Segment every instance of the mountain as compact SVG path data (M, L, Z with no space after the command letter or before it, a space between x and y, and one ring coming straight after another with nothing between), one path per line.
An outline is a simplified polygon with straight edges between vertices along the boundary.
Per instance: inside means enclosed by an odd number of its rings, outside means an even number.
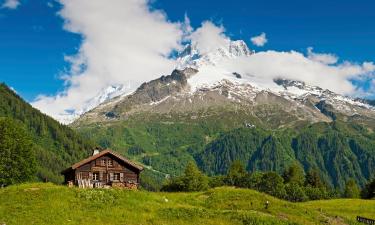
M110 100L107 96L104 103L93 110L89 111L76 121L75 125L85 121L85 123L121 120L135 113L149 111L161 113L186 112L192 113L210 107L221 107L225 105L234 106L246 110L264 123L263 117L271 118L261 112L268 105L272 105L279 114L286 113L291 120L267 124L274 127L288 125L301 121L317 122L322 121L327 122L335 120L338 115L349 120L363 120L371 123L375 115L375 107L365 101L352 99L318 87L309 85L301 81L290 80L279 78L269 81L263 80L253 75L243 74L223 68L220 64L229 59L233 60L249 57L253 54L243 41L230 41L227 46L222 46L211 52L202 55L194 46L189 45L182 51L177 59L176 68L171 74L143 84L132 94L120 95Z
M102 103L115 97L129 93L132 91L130 85L111 85L102 90L94 97L85 102L82 107L78 110L68 110L64 113L60 115L58 115L56 119L58 119L61 123L65 124L69 124L80 117L81 115L90 110L94 108Z
M200 55L198 50L194 47L188 44L183 51L179 55L176 61L176 69L180 68L184 68L188 66L192 68L199 67L203 65L214 65L218 62L223 58L228 58L226 59L235 58L241 56L248 56L255 53L249 49L244 41L230 41L227 46L223 46L219 47L216 51L210 52L208 54ZM56 116L57 120L64 124L69 124L76 120L82 115L87 112L104 102L109 100L115 97L120 96L128 95L134 91L137 84L128 83L127 85L119 84L115 85L111 85L99 91L97 95L83 103L82 107L76 110L67 110L63 113Z
M229 41L226 46L220 46L215 50L205 53L200 52L196 46L189 45L179 54L175 70L169 75L162 76L158 79L144 83L131 94L121 95L106 101L81 116L71 126L87 137L95 139L103 146L116 149L160 172L179 175L188 160L196 160L201 168L209 174L224 174L233 160L239 159L246 164L248 170L274 170L280 172L293 161L299 161L307 171L313 168L319 169L322 177L329 184L341 187L348 178L355 178L361 185L370 175L370 170L375 169L374 158L374 151L369 144L375 140L373 132L375 125L375 108L367 102L353 99L297 80L289 80L282 77L267 80L252 74L242 73L227 62L245 59L253 54L243 41ZM141 154L129 154L133 148L142 149Z
M50 117L41 113L39 110L35 109L18 96L17 94L4 84L0 83L0 117L10 118L16 121L25 128L35 145L38 168L37 171L37 176L39 180L46 180L56 182L62 182L62 177L59 173L69 165L87 156L91 152L88 152L94 145L89 141L83 138L70 128L61 124Z

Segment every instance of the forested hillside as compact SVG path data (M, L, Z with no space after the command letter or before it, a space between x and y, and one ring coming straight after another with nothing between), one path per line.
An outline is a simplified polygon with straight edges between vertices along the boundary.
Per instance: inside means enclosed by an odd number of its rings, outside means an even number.
M372 173L375 169L375 138L373 134L366 131L363 127L351 125L341 122L333 122L331 123L319 123L307 126L299 131L285 130L276 131L272 132L259 129L240 128L222 135L218 139L207 145L204 151L198 154L198 161L204 171L210 174L224 174L234 160L240 160L247 166L248 171L254 171L258 170L265 171L271 170L281 172L294 161L299 161L303 166L306 172L312 169L318 170L321 177L325 182L334 186L342 188L350 178L355 179L360 185L364 185L367 179L371 177Z
M209 175L225 174L233 161L240 160L246 167L247 171L274 171L281 173L291 164L296 161L301 162L306 173L311 169L317 170L324 181L333 187L343 188L346 182L353 177L362 187L372 175L371 171L375 170L375 135L369 127L351 122L344 122L339 120L331 122L323 122L312 124L300 122L297 127L273 129L263 125L249 115L223 110L212 111L210 115L203 118L191 119L191 115L175 115L171 117L155 116L148 114L140 114L129 118L125 121L120 122L79 127L78 131L88 138L96 140L104 147L110 147L156 170L173 175L181 175L188 161L195 160L200 168Z
M47 180L55 182L62 182L62 176L60 175L60 171L72 163L87 156L93 145L90 141L82 138L78 135L69 127L61 124L37 110L23 100L13 91L4 84L0 84L0 117L9 118L15 121L26 130L34 145L37 167L37 178L41 180Z

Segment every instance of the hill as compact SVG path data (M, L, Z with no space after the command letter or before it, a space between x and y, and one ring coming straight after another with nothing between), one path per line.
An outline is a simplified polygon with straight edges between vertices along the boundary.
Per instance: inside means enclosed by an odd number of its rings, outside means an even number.
M0 85L0 117L7 118L17 121L20 125L24 127L30 137L35 145L38 168L37 171L37 178L40 180L47 180L55 182L62 182L62 177L59 172L69 165L85 157L89 154L88 150L92 148L93 144L80 136L69 127L61 124L50 117L42 113L27 103L8 87L2 83Z
M37 224L41 225L66 224L94 225L98 224L126 224L130 225L149 224L244 224L262 224L266 225L287 224L301 224L305 225L314 224L355 224L355 217L359 215L372 218L375 210L375 201L371 200L343 199L297 203L286 202L252 190L238 189L227 187L212 189L205 192L189 193L159 193L140 191L89 189L83 189L71 188L49 184L35 183L37 184L24 184L0 189L0 222L9 225ZM269 208L265 209L266 200L270 201Z

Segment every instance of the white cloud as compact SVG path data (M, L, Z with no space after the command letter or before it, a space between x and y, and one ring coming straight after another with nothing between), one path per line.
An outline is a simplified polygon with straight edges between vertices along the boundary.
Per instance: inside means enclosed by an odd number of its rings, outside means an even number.
M283 52L275 51L261 51L256 53L249 57L245 57L225 59L216 65L218 67L218 73L224 73L238 72L249 80L252 80L270 87L274 86L273 78L283 78L303 81L308 84L318 86L345 95L356 95L359 88L350 81L355 80L374 79L375 65L371 62L365 62L361 64L345 61L337 64L338 58L332 54L325 54L315 53L309 47L307 55L296 51ZM203 23L202 27L193 32L192 37L197 33L206 38L198 38L194 39L202 49L213 49L219 43L226 41L230 39L224 34L224 28L221 26L216 26L211 23ZM209 71L214 71L216 70L206 69ZM214 40L212 43L210 40Z
M261 47L265 45L268 41L266 37L266 35L263 31L263 33L259 34L261 35L255 36L250 39L252 43L256 46Z
M215 50L220 46L226 46L229 40L230 39L226 37L224 33L225 30L223 26L217 26L211 22L207 21L206 21L202 23L201 27L196 30L191 34L189 38L191 41L192 45L197 46L195 47L199 50L200 54L204 54L211 51Z
M148 0L113 0L110 4L104 1L82 0L59 0L63 7L60 13L65 22L64 28L71 32L81 34L83 39L77 54L65 57L70 64L69 72L62 75L66 85L65 90L54 96L39 96L33 104L37 108L57 119L61 119L68 110L80 110L87 102L101 91L111 85L122 84L132 84L131 88L135 89L142 82L157 78L164 74L170 74L175 66L175 61L168 57L171 52L181 48L181 41L191 41L198 49L201 55L214 50L222 46L226 46L231 39L225 35L225 28L206 21L196 31L191 27L189 19L186 15L183 23L173 23L167 20L166 16L162 11L149 10ZM307 55L294 51L287 52L269 51L258 52L252 56L226 60L219 65L221 71L238 72L249 79L254 79L267 85L274 85L272 80L279 77L298 80L343 94L357 95L365 91L352 84L351 80L373 80L375 65L371 62L365 62L361 64L349 62L338 63L338 58L332 54L314 53L312 48L308 48ZM264 45L267 41L266 36L263 32L260 36L251 38L255 45Z
M65 21L64 29L82 35L83 40L76 55L65 57L71 64L69 72L62 75L66 85L65 90L55 96L48 96L40 95L32 104L42 111L57 118L65 113L65 110L75 110L81 108L87 100L93 97L101 90L113 84L123 84L134 83L133 88L137 88L138 84L171 72L174 67L174 62L167 56L175 49L179 49L183 34L180 23L173 23L168 21L165 14L161 11L150 9L147 0L113 0L110 4L106 1L80 0L61 0L60 2L63 7L59 14Z
M320 62L328 65L330 64L334 64L338 62L338 57L332 54L318 53L314 53L312 47L308 47L310 48L307 48L307 52L308 58L314 61Z
M301 53L294 51L287 52L269 51L265 51L263 52L259 52L249 57L234 60L230 60L222 64L225 67L245 75L254 76L258 79L262 80L262 82L272 84L272 80L275 78L283 78L303 81L308 84L317 86L334 91L334 92L346 95L354 95L356 91L356 88L350 80L361 79L363 75L375 72L373 68L370 69L366 63L358 64L347 62L336 65L328 65L322 62L312 60Z
M4 0L6 1L2 4L1 8L15 9L20 5L20 1L18 0Z

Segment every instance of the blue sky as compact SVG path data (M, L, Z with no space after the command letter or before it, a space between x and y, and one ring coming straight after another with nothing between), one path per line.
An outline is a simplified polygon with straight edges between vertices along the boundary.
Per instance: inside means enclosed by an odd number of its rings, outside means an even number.
M151 3L153 8L164 10L169 20L173 22L184 20L184 14L188 15L194 28L199 27L203 21L210 20L225 27L225 34L234 39L243 39L248 43L249 47L258 51L271 50L286 51L295 50L301 52L306 52L307 47L314 47L315 52L332 53L340 57L340 60L347 60L355 62L375 61L375 1L369 0L350 1L346 0L290 1L250 1L240 0L222 1L194 0L186 1L164 0L156 0ZM61 8L60 4L54 1L22 0L16 9L0 8L0 80L15 88L19 94L27 100L32 101L40 94L52 95L62 91L64 88L63 81L58 77L68 69L69 65L64 59L64 55L73 55L78 51L81 41L80 35L63 30L63 19L56 14ZM263 32L267 33L268 43L262 47L257 47L251 44L250 38Z

